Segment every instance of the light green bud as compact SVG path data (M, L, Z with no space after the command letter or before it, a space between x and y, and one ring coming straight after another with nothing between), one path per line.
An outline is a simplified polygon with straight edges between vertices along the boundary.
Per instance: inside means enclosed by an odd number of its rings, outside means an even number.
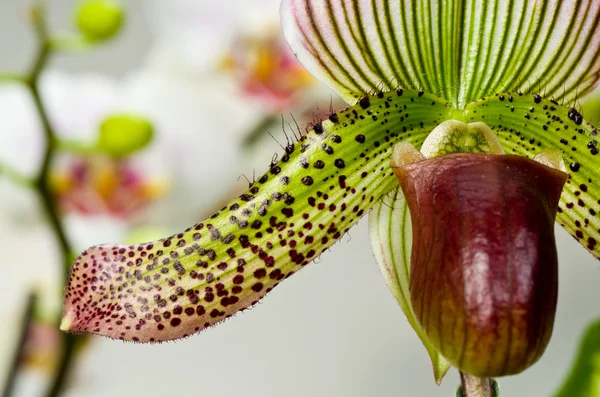
M125 157L144 148L152 141L153 135L153 126L147 119L138 116L126 114L115 114L106 118L102 123L100 127L97 144L98 149L114 157Z
M76 16L76 23L77 27L87 41L94 42L106 41L117 35L121 28L124 20L124 11L122 6L119 2L111 0L88 0L81 3L77 10Z

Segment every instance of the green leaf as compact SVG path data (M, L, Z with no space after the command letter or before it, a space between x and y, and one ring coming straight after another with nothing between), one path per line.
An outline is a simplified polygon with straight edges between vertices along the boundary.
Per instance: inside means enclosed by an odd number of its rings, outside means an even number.
M479 121L487 123L499 138L507 153L517 154L532 158L544 148L548 148L560 150L570 176L563 190L557 220L562 226L596 257L600 259L600 160L598 138L598 129L586 122L577 110L560 104L555 101L544 99L538 95L500 94L474 102L466 107L465 112L469 121Z
M156 342L184 337L200 331L254 304L282 281L309 263L340 238L388 192L398 185L388 164L393 145L405 140L419 146L433 128L452 114L450 105L434 95L411 91L395 91L362 99L356 106L330 116L328 120L318 123L296 143L290 143L279 161L272 163L268 172L253 183L249 190L207 220L170 237L149 243L136 245L108 245L93 247L82 253L72 268L67 288L61 329L105 335L114 338L144 342Z
M369 216L369 228L372 248L381 272L390 290L398 302L411 326L421 340L431 359L436 384L440 384L450 365L445 359L431 344L418 323L412 308L409 292L409 281L412 239L412 234L410 214L401 190L398 186L376 204Z
M427 92L440 93L459 110L475 99L505 90L541 91L556 98L570 101L587 93L597 84L600 74L600 0L584 0L573 2L550 0L529 1L521 0L482 1L478 0L421 1L411 0L330 0L283 0L282 17L284 34L299 59L310 72L325 82L346 100L353 103L366 93L398 87L417 87Z
M578 355L573 363L570 373L554 397L600 397L600 321L596 321L589 326L584 335L581 341Z

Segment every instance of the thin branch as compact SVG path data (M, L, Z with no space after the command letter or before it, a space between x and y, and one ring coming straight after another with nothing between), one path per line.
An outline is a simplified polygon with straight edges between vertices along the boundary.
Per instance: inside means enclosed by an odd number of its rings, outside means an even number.
M63 391L69 374L74 361L74 355L78 342L78 337L72 334L62 333L62 352L58 366L51 384L45 393L45 397L58 397Z
M53 231L56 236L59 245L61 257L63 280L65 284L68 280L68 272L71 262L72 248L66 235L65 228L59 214L59 210L56 202L53 197L49 182L49 174L57 149L57 140L39 91L39 77L47 64L52 53L48 31L45 18L45 10L40 3L31 8L31 17L38 44L37 53L25 83L33 98L35 107L41 122L44 134L45 148L41 167L35 181L35 186ZM49 397L56 397L62 392L73 362L73 355L77 339L73 334L61 333L61 352L55 373L45 395Z
M59 36L50 38L49 41L52 50L62 52L81 52L86 51L94 47L92 46L94 45L80 36L67 35L63 36Z
M43 7L39 4L32 7L31 14L38 42L38 48L36 57L27 80L26 85L30 92L33 98L35 107L41 122L44 134L45 142L45 149L41 168L36 178L36 188L39 194L46 213L50 221L53 230L57 236L62 257L62 261L65 265L65 269L62 273L66 273L70 263L70 259L72 250L66 236L65 230L58 213L58 209L52 195L49 182L49 178L50 168L54 158L56 149L56 136L52 127L41 97L39 90L39 78L41 73L49 60L50 54L50 49L48 41L48 34Z
M31 293L28 297L24 312L22 317L19 338L13 357L12 364L9 368L9 371L6 376L6 381L1 395L4 397L8 397L14 393L14 389L21 361L23 357L24 351L31 327L34 312L35 304L37 298L35 294Z
M93 144L76 140L66 139L61 139L56 142L57 148L60 152L66 152L81 155L92 155L96 154L101 153L99 149Z
M247 148L252 146L256 143L268 132L267 128L272 125L277 121L277 117L273 115L268 115L263 118L247 133L243 139L242 143L242 147Z
M4 177L16 185L26 188L33 188L36 182L31 178L25 175L11 166L5 163L0 162L0 179Z
M71 256L73 251L67 237L63 223L59 215L59 211L51 190L49 182L49 171L55 155L56 147L56 139L51 127L36 84L29 85L37 111L44 127L46 138L46 148L41 168L36 182L37 190L42 201L43 206L53 231L60 247L63 279L63 284L68 283L68 270L71 264ZM61 337L62 349L57 368L51 384L46 394L47 397L55 397L59 395L63 389L72 365L73 359L73 354L76 341L76 336L71 334L61 333Z
M16 82L21 84L24 80L23 76L19 75L20 74L12 73L0 72L0 84L5 83L12 83Z

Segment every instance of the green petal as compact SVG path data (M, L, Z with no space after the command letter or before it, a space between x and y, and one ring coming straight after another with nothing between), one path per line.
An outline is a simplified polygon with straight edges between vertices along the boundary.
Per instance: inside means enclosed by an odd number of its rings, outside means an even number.
M431 359L436 383L440 384L450 365L445 359L431 344L419 325L412 308L409 292L409 280L412 238L412 234L410 214L399 185L384 198L376 204L369 216L369 226L371 243L374 254L387 285L399 304L411 326L423 343Z
M582 339L578 355L574 362L570 373L561 387L554 397L600 397L600 321L596 321L588 327Z
M358 105L333 115L329 119L317 124L295 144L290 143L282 157L239 198L205 221L171 237L140 245L109 245L93 247L82 253L73 266L67 288L61 329L105 335L114 338L144 342L156 342L184 337L202 330L255 303L282 281L310 262L348 231L380 198L398 184L389 166L389 156L395 143L406 140L419 146L431 130L451 114L450 105L433 95L410 91L397 91L361 99Z
M310 72L325 82L351 104L367 93L399 87L417 87L428 92L440 93L460 110L474 99L507 90L540 91L559 99L570 101L592 90L600 75L600 0L561 1L553 0L440 1L392 0L283 0L282 17L284 33L292 49Z
M487 123L496 134L507 152L534 158L542 149L547 148L560 150L570 176L562 193L557 221L596 257L600 259L600 160L598 140L598 129L586 122L576 109L561 105L555 101L544 99L538 95L520 95L501 94L488 98L482 99L467 106L466 113L469 121L481 121Z

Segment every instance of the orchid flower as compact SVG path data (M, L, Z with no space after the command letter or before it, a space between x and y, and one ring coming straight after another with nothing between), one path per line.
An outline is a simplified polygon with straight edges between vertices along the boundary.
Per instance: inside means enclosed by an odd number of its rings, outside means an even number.
M187 337L214 325L259 301L282 281L303 268L344 235L362 217L369 213L372 244L385 280L431 356L438 382L451 364L481 377L519 373L538 359L550 338L556 301L556 254L552 225L554 219L596 257L600 257L600 202L597 131L578 110L577 100L591 91L600 80L600 1L442 1L284 0L281 10L284 35L303 66L347 101L351 107L312 124L297 142L289 142L279 160L273 162L266 173L254 181L248 191L209 218L167 238L138 245L105 245L88 248L74 263L66 293L61 329L138 342L159 342ZM485 254L473 241L496 230L477 231L477 213L488 223L488 214L508 218L499 228L510 243L497 256L467 261L464 280L454 278L436 264L456 265L460 253ZM443 245L461 219L466 220L467 246ZM436 192L446 194L448 205L464 219L445 211L437 219L432 206ZM428 252L438 260L431 269L421 266ZM451 189L455 186L474 186L466 197ZM461 306L471 290L475 299L468 310ZM493 355L479 354L497 343L499 347ZM436 219L449 224L449 231L435 225ZM451 327L454 313L460 329ZM508 266L493 264L505 258Z
M248 98L254 98L259 102L263 102L268 110L272 112L280 112L286 108L291 107L294 102L298 101L298 96L315 82L311 75L305 70L293 55L282 37L278 25L273 25L262 30L257 33L245 35L234 39L231 50L221 61L221 66L224 71L234 76L239 83L242 93Z
M326 86L317 82L297 60L284 39L278 16L280 0L232 0L227 2L175 0L167 3L162 1L151 1L148 8L150 19L158 40L148 59L149 67L165 72L179 79L184 79L191 84L206 85L208 81L221 81L222 87L219 94L226 97L237 113L242 106L262 117L253 124L246 122L242 144L244 149L242 156L251 161L242 172L254 168L254 159L260 159L258 165L262 170L265 158L270 158L278 147L266 132L281 129L281 125L302 125L309 121L326 117L331 106L342 107L344 103L338 96L333 96ZM211 35L214 40L197 40ZM293 113L294 119L285 117L289 112ZM320 107L325 111L317 115Z
M184 221L179 213L204 215L220 205L213 203L228 195L237 182L239 171L233 161L229 167L221 167L217 173L205 173L203 169L187 167L200 154L206 159L216 160L232 152L231 142L239 138L232 134L207 135L202 139L193 139L202 135L204 128L212 129L223 125L228 116L215 101L215 94L208 100L206 86L201 90L151 70L141 69L119 80L95 74L73 74L49 69L41 75L40 90L59 139L65 146L50 170L50 188L60 206L66 234L77 252L95 242L136 238L135 234L160 225L166 230L176 230ZM0 368L10 368L17 346L25 298L23 292L35 291L39 298L22 360L24 370L34 367L36 376L43 369L43 378L39 386L43 388L61 355L60 332L55 322L61 311L62 282L54 236L46 224L37 199L27 186L17 186L3 174L5 163L25 179L36 174L43 156L43 131L27 89L19 84L6 83L0 85L0 221L0 248L7 253L2 263L7 272L0 282L0 290L4 293L0 311L10 325L0 331L0 340L5 342L0 350ZM100 153L86 151L97 139L98 128L110 115L122 113L151 116L155 131L153 141L142 151L126 158L116 158ZM228 124L231 131L244 129L251 116L236 108L240 117ZM230 181L210 190L200 188L190 181L212 184L224 179ZM202 204L177 199L190 194L202 196ZM204 102L211 113L200 114L195 107ZM37 246L35 250L24 249L24 242ZM221 86L214 86L213 90L216 95Z

